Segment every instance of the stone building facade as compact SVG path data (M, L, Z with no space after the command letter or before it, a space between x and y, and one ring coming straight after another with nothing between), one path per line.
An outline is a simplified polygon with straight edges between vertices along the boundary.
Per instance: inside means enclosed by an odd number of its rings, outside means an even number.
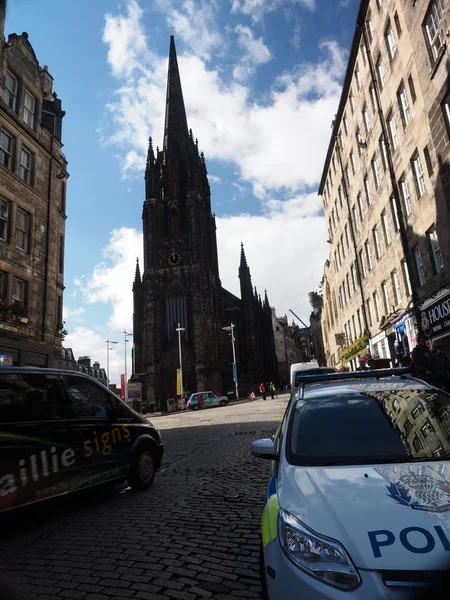
M137 264L133 288L134 305L133 322L133 380L141 381L144 402L162 402L177 395L177 371L179 364L178 325L184 330L180 333L183 373L183 390L191 392L209 390L226 393L234 389L232 370L232 342L223 327L235 324L237 376L242 395L246 394L252 385L261 380L278 379L269 301L266 294L263 301L253 286L243 247L239 269L241 299L222 288L219 272L215 216L211 210L211 200L205 158L187 125L186 116L174 40L171 35L170 43L164 139L162 150L154 149L150 138L145 176L145 200L143 208L144 270Z
M290 381L290 366L295 363L311 361L313 357L316 358L315 354L313 355L311 342L309 337L304 336L309 334L306 329L302 329L293 321L289 323L287 316L277 317L275 308L272 306L272 324L274 335L275 347L278 364L278 369L281 385L287 385Z
M13 365L40 366L59 366L62 356L62 315L64 280L64 247L66 212L65 199L67 174L67 161L62 152L62 122L64 115L60 100L52 90L53 79L46 66L41 68L26 33L9 35L5 44L3 13L0 24L0 307L0 355L12 358Z
M407 0L361 0L341 99L332 126L332 133L319 190L322 195L331 251L324 270L324 308L322 317L325 351L328 364L358 367L357 357L370 351L373 357L387 358L402 365L415 343L417 332L423 332L432 342L441 338L450 351L450 236L449 210L450 194L450 122L449 51L445 42L450 26L450 4L445 0L414 2Z

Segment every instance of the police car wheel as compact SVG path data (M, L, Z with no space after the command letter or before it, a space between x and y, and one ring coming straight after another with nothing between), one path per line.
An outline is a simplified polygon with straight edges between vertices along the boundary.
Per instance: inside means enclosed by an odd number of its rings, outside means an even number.
M263 600L270 600L268 592L266 574L266 569L264 559L263 546L261 540L260 549L259 561L260 571L260 579L262 591L262 596Z
M223 401L220 401L220 406L222 406L222 407L226 405L226 401L225 400L221 400Z
M198 410L199 408L199 406L197 405L193 405L192 408L192 410Z
M146 445L139 448L131 466L128 478L128 483L133 489L140 490L148 489L153 482L156 473L154 456L150 447Z

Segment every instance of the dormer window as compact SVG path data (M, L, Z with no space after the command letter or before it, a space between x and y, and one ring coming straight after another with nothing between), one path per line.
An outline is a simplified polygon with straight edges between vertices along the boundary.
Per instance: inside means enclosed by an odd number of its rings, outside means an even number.
M36 101L34 97L26 90L24 96L24 105L23 116L25 123L34 129L35 119L35 113Z
M16 77L9 71L7 71L5 80L4 101L13 111L17 112L18 83Z

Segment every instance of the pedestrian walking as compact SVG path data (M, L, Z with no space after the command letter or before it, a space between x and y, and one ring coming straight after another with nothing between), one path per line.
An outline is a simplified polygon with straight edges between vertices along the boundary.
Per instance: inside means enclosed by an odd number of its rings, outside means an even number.
M266 388L264 384L265 383L261 383L259 387L259 390L262 395L263 400L266 400Z
M275 387L273 383L274 382L270 382L269 384L269 388L271 396L272 401L274 398Z
M444 347L441 342L436 342L433 346L432 350L431 361L434 368L435 376L434 382L436 386L448 391L450 388L450 361L445 352Z
M418 377L429 383L433 383L435 370L431 360L431 355L426 342L426 338L420 337L415 347L412 352L413 369L413 373Z

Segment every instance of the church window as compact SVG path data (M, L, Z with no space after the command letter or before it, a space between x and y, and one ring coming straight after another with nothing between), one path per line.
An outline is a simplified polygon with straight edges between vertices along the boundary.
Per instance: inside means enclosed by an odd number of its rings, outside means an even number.
M179 233L179 214L177 210L175 209L171 209L169 213L168 224L168 233L171 234L175 234Z
M189 333L187 313L187 297L184 295L179 295L177 296L171 296L167 298L166 303L167 331L167 337L170 339L174 334L179 323L182 328L185 328L184 336L189 339Z

